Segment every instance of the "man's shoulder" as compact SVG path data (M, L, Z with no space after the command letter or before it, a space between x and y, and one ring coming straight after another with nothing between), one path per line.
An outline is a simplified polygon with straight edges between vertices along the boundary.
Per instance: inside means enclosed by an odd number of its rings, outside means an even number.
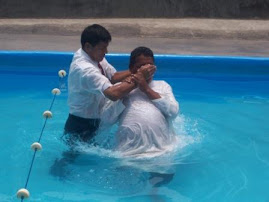
M162 80L153 80L150 85L151 88L159 92L168 91L166 90L171 89L171 87L166 81Z
M81 59L73 60L70 67L71 67L71 69L75 70L76 68L77 72L79 70L86 70L86 69L90 70L94 70L98 69L94 66L94 64L82 58Z
M76 54L75 54L71 63L71 67L80 69L91 68L95 68L95 64L90 60L82 54L78 54L80 53Z
M162 80L153 80L152 83L153 85L160 86L166 85L170 86L166 81Z

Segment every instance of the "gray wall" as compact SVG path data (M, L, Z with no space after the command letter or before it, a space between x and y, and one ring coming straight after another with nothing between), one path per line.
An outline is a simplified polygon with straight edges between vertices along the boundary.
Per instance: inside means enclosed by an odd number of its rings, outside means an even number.
M129 18L175 18L188 17L219 18L227 18L252 19L254 18L269 19L269 0L0 0L0 17L3 18L95 18Z

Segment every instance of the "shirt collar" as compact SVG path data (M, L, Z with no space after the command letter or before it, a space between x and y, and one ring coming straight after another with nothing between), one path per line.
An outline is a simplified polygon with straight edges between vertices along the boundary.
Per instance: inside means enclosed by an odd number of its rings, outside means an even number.
M86 52L81 48L80 47L79 51L78 51L80 56L81 56L91 63L98 67L98 62L92 60Z

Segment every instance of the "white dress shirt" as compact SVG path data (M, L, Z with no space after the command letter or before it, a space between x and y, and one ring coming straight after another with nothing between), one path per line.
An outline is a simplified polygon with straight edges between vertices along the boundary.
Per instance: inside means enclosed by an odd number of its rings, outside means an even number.
M108 63L105 57L100 63L104 71L105 77L101 72L98 66L98 63L92 60L87 54L87 53L80 48L74 55L70 68L68 78L68 98L69 112L70 114L84 118L89 118L93 119L100 118L100 113L104 104L107 99L103 93L108 87L112 86L110 80L116 71L114 67Z
M179 105L174 96L170 85L164 81L152 81L149 85L152 89L160 94L161 98L157 99L151 100L140 89L136 89L129 93L129 95L124 98L123 102L126 107L120 117L118 130L116 135L117 143L117 150L121 152L125 156L137 156L142 157L159 155L174 148L173 145L176 145L177 139L172 126L172 120L177 116L179 109Z

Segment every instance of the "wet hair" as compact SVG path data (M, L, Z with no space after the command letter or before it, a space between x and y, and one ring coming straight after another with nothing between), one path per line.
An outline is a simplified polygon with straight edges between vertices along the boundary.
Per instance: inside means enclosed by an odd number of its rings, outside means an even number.
M154 62L154 57L153 52L152 50L146 47L138 47L136 48L131 52L129 66L130 67L134 65L136 61L137 57L141 56L139 55L144 55L146 57L151 57L153 60Z
M106 29L102 26L97 24L93 24L85 28L81 35L81 44L82 48L83 48L86 42L90 43L93 47L97 45L99 42L103 42L108 43L112 40L111 36L107 29Z

